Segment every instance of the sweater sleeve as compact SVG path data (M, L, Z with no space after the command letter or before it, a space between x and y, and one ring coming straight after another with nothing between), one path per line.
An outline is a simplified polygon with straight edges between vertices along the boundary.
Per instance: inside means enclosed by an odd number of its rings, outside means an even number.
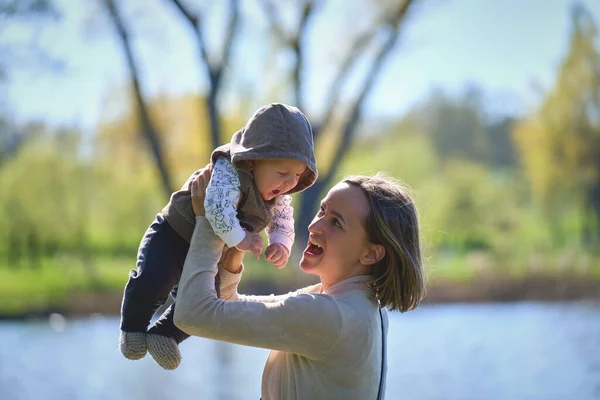
M220 284L220 298L227 301L241 301L264 302L280 302L291 296L297 296L303 294L319 294L321 287L320 283L281 295L275 295L273 294L264 296L248 295L238 294L237 289L243 273L243 265L242 270L238 273L232 273L223 268L219 268Z
M316 359L326 356L336 344L343 328L342 312L333 296L310 293L280 296L274 301L254 301L250 298L239 297L237 301L226 301L217 297L214 285L214 279L223 246L221 239L215 235L205 217L196 217L196 225L180 281L174 317L174 324L188 334L239 344L289 352L309 358Z
M278 196L272 213L272 222L267 226L266 230L270 244L273 243L279 243L284 245L290 253L295 238L294 221L293 214L294 210L291 204L292 198L288 195Z
M215 233L230 247L234 247L242 241L246 234L237 217L237 212L236 208L240 198L240 185L239 176L230 162L224 157L220 157L216 162L213 169L212 175L206 190L206 196L204 201L206 217Z

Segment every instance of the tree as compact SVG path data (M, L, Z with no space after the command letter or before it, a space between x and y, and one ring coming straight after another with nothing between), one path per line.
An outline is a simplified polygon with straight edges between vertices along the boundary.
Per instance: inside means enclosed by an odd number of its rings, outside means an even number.
M7 107L4 101L4 81L8 78L11 66L16 65L24 65L30 68L32 64L41 64L45 66L51 65L55 68L61 64L50 58L45 51L38 48L35 43L14 43L9 36L5 35L8 40L0 40L0 98L0 166L11 156L15 154L29 138L27 129L22 129L14 125L8 116ZM62 16L52 0L0 0L0 33L13 23L27 22L32 20L37 22L51 18L58 19Z
M119 9L113 0L104 0L104 4L109 13L115 29L120 40L126 57L140 124L140 134L147 142L151 149L152 154L161 178L163 189L168 196L173 190L173 186L171 182L171 175L165 157L162 145L160 139L160 134L151 119L148 107L142 93L137 62L134 55L130 41L130 35L127 25L122 18Z
M489 143L487 139L483 107L481 99L482 95L480 89L471 87L459 97L454 98L439 90L435 90L418 112L422 125L439 157L444 162L454 159L462 159L480 162L487 160L489 156Z
M196 42L200 68L204 70L208 83L208 95L204 97L209 119L210 139L213 148L221 144L221 124L222 114L219 106L218 99L222 86L224 71L229 61L239 19L239 0L230 0L228 22L221 49L221 54L215 57L210 57L203 32L203 23L207 16L195 11L183 2L178 0L169 1L182 17L192 30L194 38ZM172 171L167 162L161 138L163 136L150 115L150 104L143 94L141 88L141 80L139 72L139 61L135 56L131 41L130 25L122 17L119 9L113 0L103 0L103 4L109 12L110 17L117 32L119 40L125 54L140 124L140 133L151 148L154 159L162 180L164 193L169 196L174 188L171 182Z
M560 66L554 87L548 92L540 107L535 114L516 129L515 134L522 161L531 184L533 193L542 201L548 211L550 221L556 226L560 217L565 215L565 208L580 207L584 216L582 229L585 240L592 248L598 249L600 237L598 218L600 217L600 56L595 46L597 29L591 15L582 4L574 4L571 14L571 30L569 51Z
M221 53L216 57L216 61L211 61L204 36L202 31L203 27L202 22L206 17L198 13L194 13L179 0L170 0L189 25L193 32L196 42L199 59L199 63L204 69L208 82L208 94L205 99L205 102L209 117L212 147L214 148L221 144L221 116L218 100L218 96L222 87L223 77L224 71L230 59L232 48L236 37L236 33L239 21L239 0L229 0L229 4L228 9L229 13L223 42L221 48Z
M339 131L339 138L331 150L331 157L328 168L324 170L320 167L320 176L316 183L302 194L297 221L297 242L306 243L308 233L306 229L312 218L321 192L331 184L341 162L348 151L354 139L363 114L364 103L371 93L375 82L382 70L384 62L390 53L395 47L409 11L416 2L412 0L395 1L377 2L374 22L356 36L348 35L348 50L339 64L327 91L325 104L319 115L309 115L313 128L315 147L322 145L324 134L327 129ZM262 5L274 31L279 39L294 55L291 82L295 103L301 110L306 110L305 96L307 83L310 78L305 68L305 62L309 51L308 30L311 26L311 22L322 3L317 1L307 0L297 2L299 20L294 31L286 30L281 18L281 3L278 7L272 0L262 0ZM345 99L347 104L342 104L342 94L349 84L351 72L358 64L364 65L366 71L353 98ZM335 111L346 107L345 115ZM337 113L338 119L334 120Z
M0 0L0 20L2 23L0 26L0 31L8 26L11 21L20 20L35 20L51 18L59 19L61 14L52 0ZM24 49L15 47L13 43L0 42L0 52L3 56L0 60L0 80L3 78L10 62L21 59L24 55L22 50L26 50L28 53L32 53L36 56L44 58L48 61L44 52L35 46L35 43L29 44L29 48Z
M331 182L337 171L338 166L350 147L362 118L364 103L371 93L376 80L381 73L385 60L396 46L401 28L414 0L376 1L366 3L372 10L375 17L370 25L355 36L347 34L348 50L339 64L327 92L327 99L320 113L309 113L309 118L313 124L316 147L322 147L325 141L333 142L323 134L326 130L337 134L328 168L322 169L321 177L312 188L303 193L298 211L299 241L306 241L305 228L311 219L319 195ZM222 89L223 77L228 65L233 46L240 35L236 35L239 17L239 1L229 0L224 35L217 56L209 54L203 32L205 21L209 18L208 11L190 7L182 1L170 0L172 4L192 30L198 53L198 66L207 78L208 90L204 105L208 111L212 146L216 146L221 143L221 126L223 114L219 107L219 95ZM309 78L305 63L310 44L306 40L310 20L316 17L320 2L307 0L296 3L300 19L296 29L290 32L280 20L282 6L268 1L261 3L270 23L281 44L280 50L294 53L290 87L292 91L295 105L306 111L304 99ZM114 2L110 0L103 0L119 33L120 42L127 57L132 84L143 131L158 132L154 135L144 134L155 150L155 161L164 178L169 172L163 157L156 155L158 150L162 151L159 134L155 124L150 120L148 110L149 104L139 89L138 61L134 57L127 29L129 25L120 16ZM351 74L358 64L366 68L353 97L345 97L345 90L352 86Z
M491 117L485 110L483 98L484 94L480 88L475 86L471 86L458 96L452 96L440 90L435 90L430 94L428 99L412 113L419 126L427 136L441 161L445 164L453 160L467 160L497 168L510 168L516 166L516 152L512 135L515 118L510 116Z

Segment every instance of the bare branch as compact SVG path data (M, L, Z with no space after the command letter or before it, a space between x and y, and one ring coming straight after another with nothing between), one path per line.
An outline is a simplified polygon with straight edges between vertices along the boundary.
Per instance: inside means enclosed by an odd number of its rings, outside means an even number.
M297 34L293 43L292 46L296 55L296 61L294 71L295 93L295 99L297 107L304 110L304 103L302 95L304 86L301 78L301 74L304 66L304 54L303 47L301 44L306 33L306 29L307 23L314 9L314 4L310 1L304 3L303 11L299 25Z
M187 8L178 0L171 0L178 10L192 26L196 29L199 27L199 22L197 17L189 12Z
M213 78L213 74L211 65L210 65L208 53L205 44L204 38L202 32L200 28L200 18L196 15L192 14L183 4L180 0L172 0L171 1L189 24L190 24L196 38L198 46L198 50L201 56L212 85Z
M0 16L3 19L9 17L51 17L55 19L61 19L61 13L53 0L9 0L7 1L0 1Z
M350 112L350 115L344 126L341 143L335 154L331 167L324 179L325 182L329 182L333 178L342 159L348 150L356 131L357 124L360 119L364 102L372 90L375 80L379 75L384 61L386 57L395 46L399 36L399 32L401 24L404 20L410 5L415 2L413 0L406 0L398 10L393 15L389 17L391 31L386 41L377 54L364 83Z
M271 30L273 30L275 34L285 45L292 46L292 41L285 32L283 28L282 24L275 9L276 8L273 2L269 0L261 0L260 3L262 5L270 25Z
M136 103L141 125L141 134L149 143L154 158L160 173L164 192L169 196L173 191L168 168L162 151L162 147L158 133L151 120L148 109L141 92L141 86L139 80L139 74L136 61L132 51L129 35L123 20L115 4L114 0L103 0L104 4L108 10L124 50L133 86Z
M294 95L296 106L301 109L305 108L302 94L304 85L301 76L304 65L304 48L301 44L306 33L307 24L315 9L315 4L313 0L303 1L302 6L301 15L297 31L291 34L286 34L276 12L274 2L267 0L262 0L261 3L269 21L272 29L275 33L277 37L295 53L296 61L294 65L293 76Z
M314 135L315 142L325 126L326 128L333 116L333 112L338 103L343 86L352 66L356 60L361 54L365 48L376 34L379 24L376 24L373 29L363 33L354 43L351 50L349 51L336 76L329 90L324 110L325 110L322 120L315 124Z
M239 0L230 0L230 15L222 51L220 57L213 66L210 62L209 57L201 27L201 17L192 13L178 0L171 0L179 11L192 27L197 43L202 64L204 64L207 72L209 83L209 92L206 98L206 106L208 110L210 125L212 143L213 147L217 147L220 143L220 121L217 100L221 85L224 70L230 58L236 31L239 23Z
M228 63L230 58L234 40L236 29L238 25L239 21L239 11L238 0L230 0L230 7L231 13L229 19L229 24L226 32L224 45L223 50L219 64L218 73L216 77L216 86L219 86L224 68Z

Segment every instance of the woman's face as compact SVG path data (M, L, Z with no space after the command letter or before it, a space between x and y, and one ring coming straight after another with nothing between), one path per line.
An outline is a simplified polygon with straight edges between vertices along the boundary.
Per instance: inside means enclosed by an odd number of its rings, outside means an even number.
M328 193L321 203L320 210L314 218L309 227L309 241L299 265L304 272L318 275L321 279L322 284L327 287L351 276L369 274L371 269L369 265L365 265L365 258L369 252L370 247L365 229L365 225L370 209L366 195L361 188L343 182L334 186Z

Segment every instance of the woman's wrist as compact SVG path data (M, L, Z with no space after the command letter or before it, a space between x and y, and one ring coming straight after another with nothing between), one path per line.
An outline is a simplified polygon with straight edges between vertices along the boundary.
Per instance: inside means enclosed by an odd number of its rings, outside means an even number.
M233 274L239 274L243 269L243 264L242 264L244 253L245 252L241 251L234 247L231 247L224 251L218 264L219 267Z
M238 275L242 273L243 269L243 264L240 264L239 266L231 268L232 267L226 268L226 267L219 264L218 266L220 270L226 271L228 273L234 275Z

